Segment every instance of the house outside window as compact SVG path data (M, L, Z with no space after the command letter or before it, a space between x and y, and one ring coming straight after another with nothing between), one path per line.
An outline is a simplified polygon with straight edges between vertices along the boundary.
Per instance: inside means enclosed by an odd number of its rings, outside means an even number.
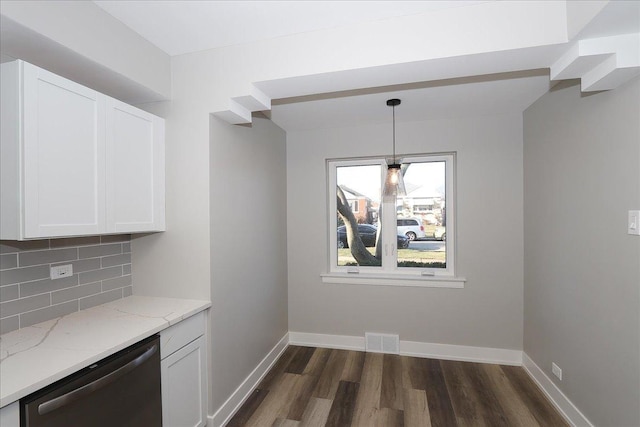
M387 164L384 158L346 159L331 160L327 162L329 206L329 273L341 273L425 278L432 277L455 277L455 245L454 203L455 153L407 156L402 159L406 195L390 201L382 200L381 193ZM410 241L404 235L400 235L398 226L403 218L417 219L426 237ZM437 240L437 234L442 235L446 227L447 240Z

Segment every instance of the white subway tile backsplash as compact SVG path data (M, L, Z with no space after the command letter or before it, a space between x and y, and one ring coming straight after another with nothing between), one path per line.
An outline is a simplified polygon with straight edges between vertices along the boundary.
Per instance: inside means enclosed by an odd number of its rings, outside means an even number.
M131 252L130 235L116 235L112 236L94 236L60 239L28 241L0 241L0 333L4 333L117 299L132 295L131 260ZM51 266L73 264L73 275L65 278L53 280L49 279Z

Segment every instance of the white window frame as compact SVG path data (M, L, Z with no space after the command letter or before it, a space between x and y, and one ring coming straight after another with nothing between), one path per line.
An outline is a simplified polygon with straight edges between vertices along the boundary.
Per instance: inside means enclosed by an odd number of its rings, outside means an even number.
M467 279L456 275L455 263L456 253L456 182L456 153L439 153L406 156L399 160L403 163L438 162L445 161L446 220L447 228L446 251L447 255L446 268L423 269L406 267L397 267L397 255L395 254L397 242L397 218L395 201L381 201L383 207L382 222L383 254L382 267L354 266L337 266L337 211L336 192L338 167L376 165L381 165L381 183L383 182L387 164L384 158L327 159L327 166L328 244L327 256L328 266L327 273L320 274L324 283L361 284L392 286L408 286L462 288ZM393 211L393 215L384 214Z

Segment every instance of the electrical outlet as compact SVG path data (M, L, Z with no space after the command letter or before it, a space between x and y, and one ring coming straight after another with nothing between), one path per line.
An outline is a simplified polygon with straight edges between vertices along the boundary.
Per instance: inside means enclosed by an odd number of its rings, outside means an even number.
M51 266L50 272L50 276L51 280L59 279L73 275L73 271L72 264L66 264L68 265L63 265L52 267Z
M630 210L628 213L628 234L633 235L640 235L640 210Z
M559 367L559 366L554 363L552 363L552 372L558 379L562 381L562 371Z

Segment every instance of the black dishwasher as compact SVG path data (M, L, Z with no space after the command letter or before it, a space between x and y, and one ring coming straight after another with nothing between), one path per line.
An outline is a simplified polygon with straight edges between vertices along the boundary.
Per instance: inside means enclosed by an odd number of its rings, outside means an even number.
M127 348L41 390L20 400L20 409L21 427L71 427L141 427L160 427L162 423L160 365L160 341L158 336L154 336Z

